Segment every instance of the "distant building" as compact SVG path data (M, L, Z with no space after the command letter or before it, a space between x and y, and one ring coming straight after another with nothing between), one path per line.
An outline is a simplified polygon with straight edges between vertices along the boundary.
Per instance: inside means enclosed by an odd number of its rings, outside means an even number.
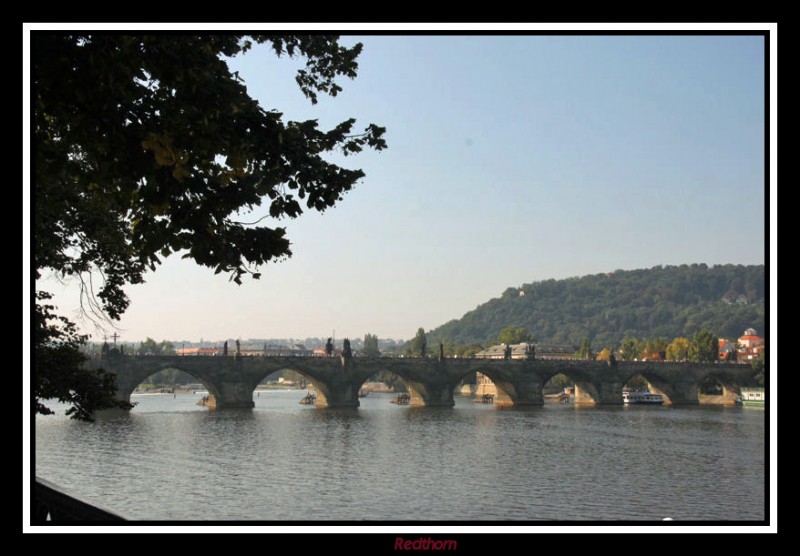
M309 349L299 343L292 346L288 346L266 345L260 349L242 350L242 354L246 356L250 355L267 356L280 356L284 357L299 356L310 356L314 355L314 350Z
M315 356L326 356L326 349L325 345L321 345L315 348L308 354ZM342 351L341 349L334 346L333 355L337 356L341 355Z
M764 344L764 339L757 335L756 330L752 328L748 328L744 333L744 335L739 338L738 342L742 347L746 348L750 348L755 346Z
M740 361L749 361L756 358L764 348L765 343L764 339L757 335L756 329L748 328L738 340L739 349L738 352L738 357Z
M497 387L489 377L480 372L476 372L475 396L480 398L486 394L497 396Z
M176 350L177 355L186 356L215 356L220 354L221 350L217 348L189 347L181 347Z
M240 347L240 354L245 357L254 356L308 356L312 355L312 351L300 345L293 346L265 346L260 348L250 347ZM181 347L176 350L177 355L186 356L221 356L223 352L223 348L219 347ZM232 350L229 346L228 355L235 355L236 351L235 346Z
M721 362L735 362L737 359L737 351L736 344L724 338L721 338L717 341L719 342L718 355L718 360Z
M577 347L566 345L530 343L534 350L534 355L535 359L571 359L573 354L577 351ZM473 357L483 359L504 359L507 346L504 344L499 344L485 349L475 354ZM528 356L528 343L512 344L510 359L526 359Z

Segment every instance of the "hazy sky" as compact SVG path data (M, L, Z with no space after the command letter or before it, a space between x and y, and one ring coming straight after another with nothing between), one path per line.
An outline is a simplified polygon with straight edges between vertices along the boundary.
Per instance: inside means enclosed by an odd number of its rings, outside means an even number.
M230 63L264 107L282 110L285 119L318 118L324 130L352 116L360 127L372 123L387 127L388 150L343 159L345 166L364 169L366 176L335 209L285 221L294 257L263 268L262 279L237 286L226 278L173 255L145 283L127 289L133 303L119 324L122 340L162 339L183 340L313 336L360 337L369 332L385 338L411 338L419 327L434 328L523 283L663 264L765 264L765 42L759 36L598 36L370 35L343 37L343 44L364 43L357 79L340 81L345 91L314 106L301 95L292 78L300 62L282 61L259 47ZM48 284L60 308L72 317L77 301L76 290Z

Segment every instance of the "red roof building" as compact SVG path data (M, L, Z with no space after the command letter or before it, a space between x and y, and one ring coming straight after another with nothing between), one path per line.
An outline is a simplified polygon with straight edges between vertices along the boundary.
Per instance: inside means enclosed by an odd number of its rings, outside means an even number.
M748 328L743 335L738 340L739 349L738 354L740 361L749 361L757 357L764 348L765 340L756 334L756 329Z
M736 344L724 338L720 338L718 346L718 360L721 362L736 362L737 356L737 351Z
M755 329L750 328L745 331L744 335L739 338L738 342L742 347L746 348L750 348L755 346L764 344L764 339L758 336Z

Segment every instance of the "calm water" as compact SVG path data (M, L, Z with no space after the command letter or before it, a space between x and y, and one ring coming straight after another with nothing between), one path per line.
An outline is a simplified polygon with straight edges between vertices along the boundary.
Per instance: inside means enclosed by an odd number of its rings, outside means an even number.
M255 410L210 411L196 404L200 394L133 396L138 404L130 414L81 424L63 416L37 417L35 431L36 474L132 519L187 520L635 520L764 520L765 473L764 410L702 407L684 408L648 407L578 408L553 404L531 410L500 410L459 396L453 409L415 408L392 405L388 394L369 394L357 410L324 410L297 404L305 391L272 391L255 397Z

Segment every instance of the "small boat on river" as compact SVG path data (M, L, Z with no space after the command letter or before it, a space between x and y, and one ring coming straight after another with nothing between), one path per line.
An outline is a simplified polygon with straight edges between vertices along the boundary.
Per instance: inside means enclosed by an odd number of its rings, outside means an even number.
M399 405L408 405L411 398L410 394L406 393L399 393L397 397L391 400L391 403Z
M316 395L314 394L309 392L306 396L299 401L300 404L305 405L312 405L315 403L316 399Z
M737 400L737 404L740 404L746 407L753 407L764 408L766 396L764 387L757 388L741 388L741 395Z
M623 404L630 404L655 405L662 405L664 402L664 398L659 394L652 393L647 390L639 390L631 391L627 389L623 389Z

